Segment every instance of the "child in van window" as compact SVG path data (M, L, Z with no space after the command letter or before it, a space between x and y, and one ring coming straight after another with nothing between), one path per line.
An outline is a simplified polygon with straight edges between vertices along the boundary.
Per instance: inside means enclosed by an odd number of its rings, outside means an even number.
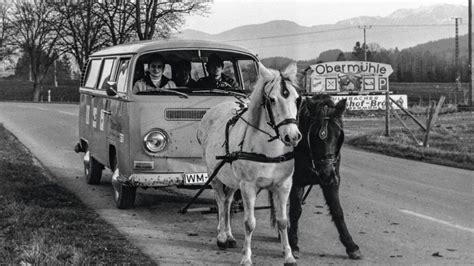
M148 71L144 77L136 82L133 88L133 93L136 93L146 91L160 91L160 89L165 89L176 88L176 84L170 79L163 75L165 64L164 58L160 55L156 54L151 57L148 62Z
M177 86L182 87L195 88L197 84L195 80L191 78L191 62L184 60L180 60L175 66L173 69L173 79L175 82Z
M206 65L206 69L209 75L198 80L197 86L201 88L220 89L234 89L238 88L239 84L233 79L227 76L223 72L223 66L224 68L223 60L216 54L214 53L209 56L208 61Z

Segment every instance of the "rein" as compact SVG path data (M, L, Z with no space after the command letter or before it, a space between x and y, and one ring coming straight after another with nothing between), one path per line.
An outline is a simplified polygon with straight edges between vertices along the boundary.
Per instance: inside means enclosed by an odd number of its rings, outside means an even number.
M271 107L272 101L269 96L265 93L265 90L264 90L268 83L268 81L264 83L263 90L263 94L262 105L267 112L268 118L269 116L269 121L266 123L271 127L272 127L275 132L275 136L271 136L269 133L265 132L266 134L270 136L269 142L270 142L279 138L280 137L279 128L280 127L284 125L290 124L294 124L298 125L298 120L294 118L287 118L280 122L281 123L276 124L274 117L273 111ZM284 98L288 97L288 96L285 97L285 91L288 93L288 90L285 83L285 80L289 80L287 78L283 77L281 73L280 72L281 81L282 95ZM270 94L274 87L273 86L268 94ZM250 125L248 122L247 123Z
M216 156L216 159L224 161L221 162L232 162L238 160L246 160L267 163L279 163L284 162L290 160L294 158L294 152L289 152L284 154L276 157L269 157L263 154L257 153L251 153L242 151L230 152L229 145L229 137L230 127L235 125L236 122L240 119L244 121L247 124L266 134L271 136L270 134L262 130L245 120L242 116L248 109L245 105L234 117L233 117L227 122L225 132L225 142L224 142L226 154L221 156Z
M249 108L241 103L241 109L227 122L225 130L225 139L224 143L225 149L225 155L215 157L223 162L232 162L238 160L245 160L266 163L279 163L288 161L294 158L294 152L289 152L279 156L273 157L269 157L263 154L246 152L242 151L230 152L229 145L229 137L230 127L236 124L236 122L240 119L250 126L270 137L269 142L280 138L279 127L289 124L298 124L298 120L294 118L288 118L276 124L273 112L271 107L272 101L265 91L268 81L263 84L262 105L267 112L269 120L267 124L274 129L275 132L274 136L254 125L242 117ZM286 78L280 74L281 80L281 93L283 97L288 98L289 92L285 83ZM273 86L268 94L270 94L274 87Z

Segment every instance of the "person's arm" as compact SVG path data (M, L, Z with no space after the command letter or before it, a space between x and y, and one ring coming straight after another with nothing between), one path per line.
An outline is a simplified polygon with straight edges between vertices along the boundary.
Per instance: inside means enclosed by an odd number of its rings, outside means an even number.
M133 94L135 94L141 91L142 91L140 87L141 87L141 85L142 81L140 80L138 80L134 85L132 90Z
M166 87L169 88L176 88L177 87L175 83L173 82L175 81L169 80Z

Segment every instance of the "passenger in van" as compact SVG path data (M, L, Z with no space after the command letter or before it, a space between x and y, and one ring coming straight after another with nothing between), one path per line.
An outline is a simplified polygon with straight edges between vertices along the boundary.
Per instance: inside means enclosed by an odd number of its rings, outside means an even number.
M237 82L233 79L227 76L223 73L223 69L224 65L222 60L217 54L213 53L208 57L208 61L206 65L206 69L209 75L198 80L197 85L200 88L223 89L235 89L239 86Z
M190 62L186 60L180 60L174 67L172 72L173 74L173 79L178 87L184 87L195 88L197 84L195 80L191 78L191 62Z
M144 77L137 81L134 85L133 89L133 93L143 92L150 91L160 91L160 89L165 89L176 88L176 84L170 79L163 75L164 72L165 62L164 58L158 54L154 54L148 61L148 70Z

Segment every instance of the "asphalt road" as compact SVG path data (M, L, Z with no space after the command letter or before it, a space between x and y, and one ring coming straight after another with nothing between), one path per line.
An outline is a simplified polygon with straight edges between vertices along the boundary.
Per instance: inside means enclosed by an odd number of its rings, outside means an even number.
M470 171L384 156L351 149L345 146L342 153L342 181L340 195L348 227L356 243L360 246L364 258L359 261L352 261L347 257L326 209L320 190L314 188L303 210L300 243L302 257L297 262L301 265L328 264L474 264L474 198L473 187L474 172ZM178 210L190 199L194 191L171 188L155 190L138 190L136 209L130 210L119 210L115 208L110 180L110 171L106 170L102 183L97 186L86 185L83 177L82 156L73 152L73 147L78 139L77 118L78 120L78 105L55 104L9 103L1 102L0 107L0 122L18 137L56 178L58 182L69 188L111 224L116 227L137 246L160 264L234 264L240 262L243 234L242 212L234 216L233 231L238 243L238 248L225 251L219 250L215 243L217 221L215 214L203 215L199 213L179 214ZM261 265L281 264L283 260L279 242L274 231L269 224L269 211L257 211L257 227L252 241L254 263ZM212 195L206 191L201 198L200 205L206 206L213 203ZM260 204L265 206L266 198L263 194L260 198Z

